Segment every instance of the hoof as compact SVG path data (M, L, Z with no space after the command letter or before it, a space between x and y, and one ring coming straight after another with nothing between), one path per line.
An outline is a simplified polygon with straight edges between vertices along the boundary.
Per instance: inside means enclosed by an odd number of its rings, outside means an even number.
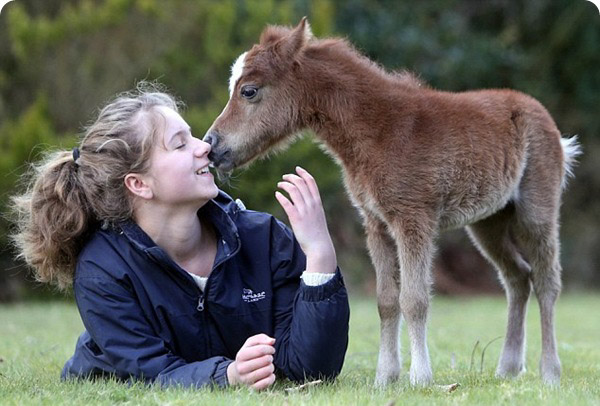
M540 371L543 383L550 386L557 386L560 384L561 368L560 362L557 360L549 362L542 362L540 366Z
M425 369L418 371L411 369L410 374L410 380L411 386L416 387L425 387L430 386L433 382L433 378L431 369Z
M383 373L379 371L378 371L376 375L375 381L374 383L375 387L383 388L392 383L398 380L399 376L399 372L398 371L394 372Z
M496 377L504 379L517 378L527 370L523 364L514 364L512 365L501 365L497 367L496 373Z
M374 383L376 387L384 387L391 383L396 381L399 379L401 368L400 366L401 364L399 357L385 357L380 354L376 371L376 375Z

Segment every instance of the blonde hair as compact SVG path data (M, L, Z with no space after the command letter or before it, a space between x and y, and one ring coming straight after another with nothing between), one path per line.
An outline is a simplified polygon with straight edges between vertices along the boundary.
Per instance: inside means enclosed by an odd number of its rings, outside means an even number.
M127 173L146 173L150 165L150 156L160 125L155 107L163 106L178 111L179 103L170 95L162 91L159 85L141 82L135 91L124 93L118 96L101 110L96 120L87 128L78 148L78 154L71 151L59 151L47 154L39 163L32 165L31 169L25 176L27 187L23 194L12 197L16 229L11 238L17 250L17 258L23 259L33 270L37 281L54 284L62 291L71 285L77 258L90 233L98 227L111 227L132 217L133 212L132 201L124 182Z

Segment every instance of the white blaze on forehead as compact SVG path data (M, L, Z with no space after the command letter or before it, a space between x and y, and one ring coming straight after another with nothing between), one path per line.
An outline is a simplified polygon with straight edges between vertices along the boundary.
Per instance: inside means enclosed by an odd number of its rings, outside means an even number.
M231 98L235 86L238 80L241 76L243 71L245 59L247 52L245 52L239 56L234 63L231 68L231 76L229 82L229 88L230 98Z

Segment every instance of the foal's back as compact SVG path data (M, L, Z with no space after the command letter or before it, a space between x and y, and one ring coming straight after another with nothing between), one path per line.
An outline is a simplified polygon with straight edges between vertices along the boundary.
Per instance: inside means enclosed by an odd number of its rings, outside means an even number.
M384 144L402 143L402 152L394 155L393 148L388 149L390 155L382 159L390 163L384 171L390 175L388 187L395 189L397 195L412 195L438 213L440 229L450 229L466 225L492 214L520 195L523 176L527 171L540 180L535 184L546 189L546 193L554 194L560 190L564 160L559 131L550 115L538 101L527 95L513 90L484 90L453 93L424 88L410 89L410 97L400 97L403 104L411 104L397 113L399 122L385 134L390 140ZM387 91L407 94L405 85ZM383 106L393 111L395 106Z

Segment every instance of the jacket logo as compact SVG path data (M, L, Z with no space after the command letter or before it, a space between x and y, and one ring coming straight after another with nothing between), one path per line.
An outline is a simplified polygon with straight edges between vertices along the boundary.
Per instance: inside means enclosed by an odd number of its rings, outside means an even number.
M255 293L250 289L243 288L242 297L243 300L248 303L254 302L265 299L266 295L265 291L263 291L259 293Z

